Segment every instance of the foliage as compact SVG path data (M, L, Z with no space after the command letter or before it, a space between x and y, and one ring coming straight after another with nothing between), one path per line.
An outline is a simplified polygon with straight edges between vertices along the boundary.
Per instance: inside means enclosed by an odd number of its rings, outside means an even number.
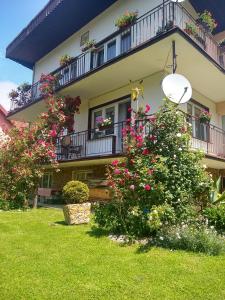
M105 119L102 117L97 117L96 119L97 127L101 127L108 126L112 125L112 119L110 117Z
M206 10L204 12L199 15L199 20L204 27L211 32L216 28L218 24L217 24L215 20L212 16L211 12L210 12Z
M186 26L185 31L190 35L194 35L195 36L197 32L196 26L192 23L186 23Z
M225 192L221 193L223 194L220 193L221 189L221 176L214 182L212 191L210 193L210 200L212 204L221 203L219 202L224 202L225 200Z
M211 117L212 115L209 111L205 110L203 110L200 112L199 119L200 123L207 124L211 121Z
M1 129L3 128L0 128L0 149L2 146L3 148L5 144L6 146L6 144L9 140L9 136Z
M28 103L30 99L31 95L31 86L30 84L25 82L25 83L22 84L18 86L16 90L12 90L9 94L9 96L10 100L16 104L16 105L21 106Z
M183 224L176 226L166 227L160 232L158 234L154 241L158 246L160 246L171 249L179 249L205 253L209 255L218 255L224 253L225 247L225 239L219 236L215 230L207 228L207 227L202 225L198 226L194 225L190 226L190 225Z
M63 188L63 197L65 201L67 204L71 204L82 203L87 201L89 197L89 190L88 186L84 183L79 181L69 181Z
M214 206L206 208L203 213L204 215L207 219L209 223L209 225L214 226L216 229L217 230L221 232L225 232L225 205L221 205L217 206Z
M110 223L117 225L112 227L112 231L121 227L120 230L132 235L143 235L148 234L151 230L149 220L149 214L154 206L161 207L171 206L170 212L174 211L177 220L185 216L186 208L191 205L204 207L208 200L209 193L211 186L211 179L200 162L203 156L201 153L191 151L190 146L190 135L191 129L183 113L177 110L175 106L167 101L164 104L156 115L149 117L150 105L146 106L145 111L142 107L137 113L133 111L132 118L128 120L126 128L123 131L125 146L127 150L126 157L123 161L115 160L108 168L108 178L109 184L114 193L114 201L111 207L106 208L104 217L107 218L106 214L108 210L109 223L106 222L106 227L110 228ZM99 216L95 220L99 223ZM156 223L161 223L157 218Z
M67 54L63 55L60 59L60 65L61 67L68 66L74 58Z
M90 40L86 42L82 48L82 52L84 52L90 49L94 49L96 44L96 41L93 39L94 40Z
M119 28L120 29L121 29L130 25L134 23L136 20L138 16L138 11L131 12L127 11L127 12L123 14L123 15L116 19L115 24L115 26Z
M78 111L80 103L80 98L62 97L54 95L54 86L58 79L52 75L42 75L40 89L46 105L46 112L41 114L36 121L30 127L14 128L8 132L9 139L5 147L0 148L0 198L9 202L9 207L15 205L26 206L36 191L41 177L43 174L45 164L50 164L57 169L56 153L56 141L57 137L65 126L71 125L71 116ZM23 86L21 89L25 90L28 88Z

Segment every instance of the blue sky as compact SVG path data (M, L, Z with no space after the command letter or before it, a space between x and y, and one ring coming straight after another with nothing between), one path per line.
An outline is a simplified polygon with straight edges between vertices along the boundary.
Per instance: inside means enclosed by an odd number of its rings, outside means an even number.
M49 0L0 0L0 102L5 108L9 109L9 104L7 95L11 89L16 87L19 84L23 82L31 82L32 78L32 71L10 60L5 58L5 51L7 46L18 34L44 6Z

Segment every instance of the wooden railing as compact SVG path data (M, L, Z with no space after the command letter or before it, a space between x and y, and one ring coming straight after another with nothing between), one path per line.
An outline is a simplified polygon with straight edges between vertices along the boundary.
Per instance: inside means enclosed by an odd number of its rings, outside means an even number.
M74 58L68 66L58 68L58 69L51 73L58 76L59 80L55 90L58 90L80 79L93 71L97 70L108 63L112 62L122 55L124 55L157 37L164 34L173 28L177 27L184 31L197 45L219 64L223 67L225 66L225 57L222 51L222 49L211 34L206 31L201 25L197 24L196 20L189 14L187 10L177 3L167 1L164 6L162 4L153 9L139 18L138 18L136 22L129 27L115 32L107 37L96 45L96 47ZM26 103L18 104L12 103L11 108L11 112L27 106L31 103L36 101L42 97L39 90L40 83L38 82L32 86L31 93L31 98ZM193 24L196 29L196 34L188 34L186 28L187 24Z

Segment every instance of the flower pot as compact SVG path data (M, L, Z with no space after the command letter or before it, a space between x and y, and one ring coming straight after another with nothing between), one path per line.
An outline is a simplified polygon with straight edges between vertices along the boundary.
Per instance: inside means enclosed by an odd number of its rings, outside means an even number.
M112 125L102 125L98 127L99 131L107 130L112 128Z
M91 203L82 203L80 204L72 204L66 205L63 207L63 211L66 224L71 225L85 224L89 223L91 214Z

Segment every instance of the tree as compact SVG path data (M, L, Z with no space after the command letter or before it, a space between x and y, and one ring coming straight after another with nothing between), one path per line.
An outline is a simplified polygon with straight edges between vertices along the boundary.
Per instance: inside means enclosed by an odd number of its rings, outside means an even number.
M27 206L28 202L34 195L44 171L44 165L50 164L57 169L58 165L56 158L56 140L62 129L68 125L68 118L69 120L70 131L72 127L71 116L78 112L81 101L79 97L73 98L68 96L66 97L57 96L53 90L57 81L57 77L50 75L42 75L40 89L46 105L47 112L43 113L39 116L37 121L33 123L30 127L18 128L14 128L8 133L9 139L5 146L0 149L0 196L1 200L8 204L8 207L22 207Z

